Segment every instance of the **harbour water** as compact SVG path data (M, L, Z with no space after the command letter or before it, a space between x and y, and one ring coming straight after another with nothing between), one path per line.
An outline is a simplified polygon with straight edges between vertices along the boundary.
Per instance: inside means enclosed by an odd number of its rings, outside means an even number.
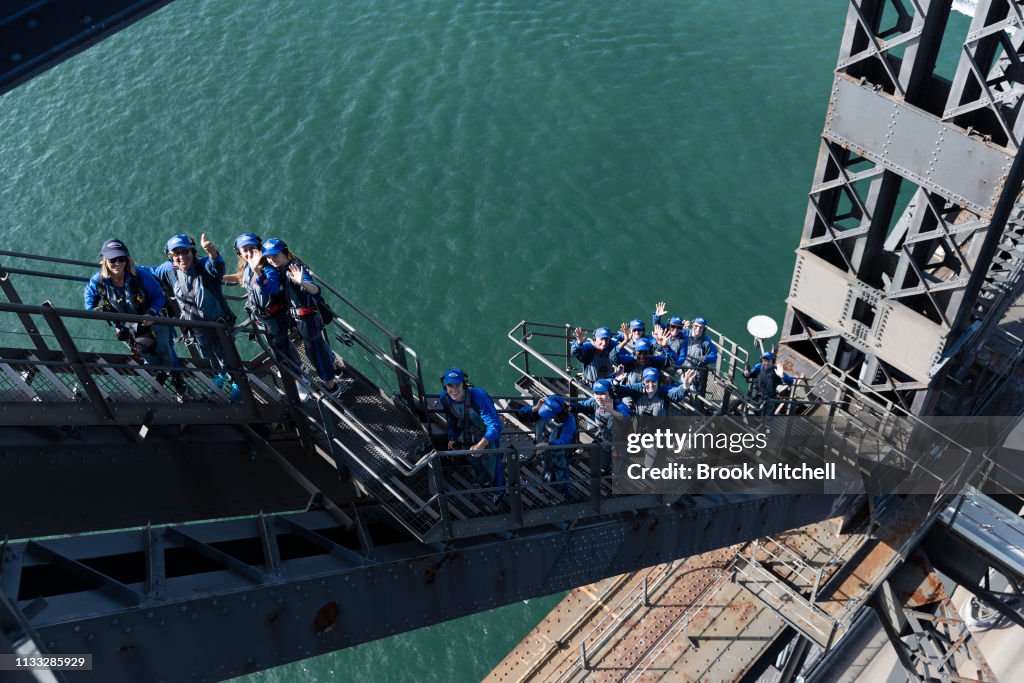
M326 278L404 337L423 356L428 379L457 364L493 393L512 393L507 331L522 319L598 326L650 315L656 301L668 301L670 314L706 316L713 327L743 341L745 320L759 312L781 320L847 4L806 0L724 3L716 0L621 2L602 0L527 1L251 0L243 3L179 1L0 99L0 231L5 249L93 259L108 236L124 238L140 263L159 262L165 239L176 232L205 233L224 249L243 230L284 238ZM247 677L249 681L369 680L472 681L483 677L558 600L553 595ZM59 284L25 299L80 306L76 286Z

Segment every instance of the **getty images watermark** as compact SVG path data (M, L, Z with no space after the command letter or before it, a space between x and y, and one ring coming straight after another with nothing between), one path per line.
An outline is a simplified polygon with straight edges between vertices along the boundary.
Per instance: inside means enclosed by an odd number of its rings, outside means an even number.
M640 417L617 421L614 432L613 489L615 493L701 494L706 493L910 493L933 494L972 485L986 491L1024 493L1024 437L1017 437L1019 418L935 418L923 420L888 416L872 421L835 415L819 417L776 417L732 416L702 417Z

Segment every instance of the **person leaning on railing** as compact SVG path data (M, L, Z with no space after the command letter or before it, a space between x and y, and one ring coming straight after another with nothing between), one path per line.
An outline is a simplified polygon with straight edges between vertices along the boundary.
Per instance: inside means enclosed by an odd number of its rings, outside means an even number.
M137 315L159 316L166 303L166 298L158 281L146 268L136 267L125 244L116 238L104 242L101 252L101 270L92 276L84 289L84 305L86 309ZM129 347L133 355L147 365L159 365L176 368L180 366L172 345L171 328L165 325L154 325L150 320L136 324L120 322L114 324L117 338ZM189 391L180 371L171 370L170 378L178 399L184 401ZM161 381L167 374L160 370L156 375Z
M498 448L503 425L492 400L486 391L479 387L469 385L466 373L458 367L452 367L441 378L442 393L440 397L440 403L446 417L448 438L448 450L478 450ZM503 463L500 454L491 453L468 458L478 485L490 488L504 486Z
M550 482L567 480L570 476L569 463L569 454L572 449L566 446L576 443L578 430L576 418L570 411L568 402L563 396L555 394L539 400L532 406L523 406L518 414L525 421L535 425L535 445L539 451L544 481Z

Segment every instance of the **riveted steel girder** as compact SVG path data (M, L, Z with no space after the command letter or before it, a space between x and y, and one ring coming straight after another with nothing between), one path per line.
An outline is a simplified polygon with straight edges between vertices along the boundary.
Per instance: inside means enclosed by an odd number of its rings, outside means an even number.
M93 653L93 672L75 675L82 680L220 680L541 595L546 595L603 578L821 520L836 514L834 496L724 497L561 525L525 530L514 535L483 536L445 547L416 543L389 525L383 510L362 509L360 530L342 531L325 513L303 513L8 545L0 574L0 591L18 602L47 651Z

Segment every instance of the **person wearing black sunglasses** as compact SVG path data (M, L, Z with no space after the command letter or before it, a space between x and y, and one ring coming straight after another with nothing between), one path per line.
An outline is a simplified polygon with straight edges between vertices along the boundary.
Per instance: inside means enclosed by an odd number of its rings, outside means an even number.
M159 317L166 302L162 287L147 269L136 266L125 244L119 238L105 241L101 250L101 270L92 276L84 289L85 309ZM139 323L118 322L114 324L117 338L128 346L136 359L145 364L170 368L169 375L179 400L184 400L189 392L179 369L180 365L173 348L170 326L156 325L150 320ZM162 370L157 373L158 378L167 378L168 370Z

